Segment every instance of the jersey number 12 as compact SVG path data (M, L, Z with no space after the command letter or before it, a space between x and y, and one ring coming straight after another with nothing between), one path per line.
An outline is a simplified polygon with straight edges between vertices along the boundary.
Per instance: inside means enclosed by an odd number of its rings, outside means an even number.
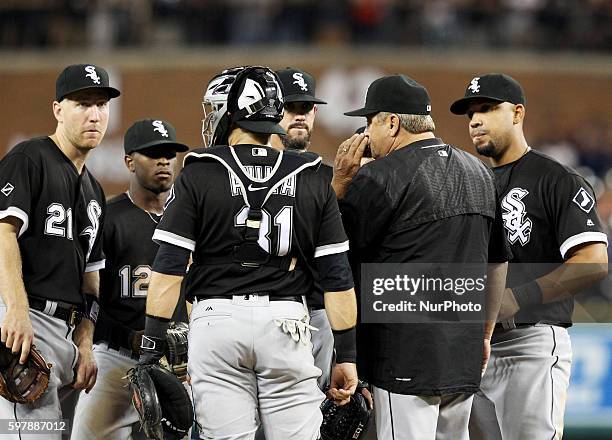
M120 269L119 274L121 281L121 298L146 298L151 274L151 267L147 265L139 265L133 271L130 265L125 265Z

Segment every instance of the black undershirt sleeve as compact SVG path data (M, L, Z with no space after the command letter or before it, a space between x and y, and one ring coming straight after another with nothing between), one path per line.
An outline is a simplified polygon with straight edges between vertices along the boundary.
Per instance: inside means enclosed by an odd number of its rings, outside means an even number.
M320 284L325 292L331 292L350 290L354 285L351 269L348 260L347 253L343 252L319 257L315 259L320 278Z
M153 264L152 269L156 272L168 275L185 276L187 266L191 252L187 249L171 244L165 242L161 242Z

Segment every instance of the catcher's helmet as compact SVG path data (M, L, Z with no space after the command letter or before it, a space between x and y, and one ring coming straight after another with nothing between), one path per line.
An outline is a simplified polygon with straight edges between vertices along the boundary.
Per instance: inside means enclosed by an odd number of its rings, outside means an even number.
M283 103L282 90L279 79L273 71L265 67L258 66L234 67L225 70L210 81L205 92L203 101L204 117L202 128L202 135L206 146L211 146L226 143L230 128L233 123L248 131L267 134L287 134L278 123L282 118Z

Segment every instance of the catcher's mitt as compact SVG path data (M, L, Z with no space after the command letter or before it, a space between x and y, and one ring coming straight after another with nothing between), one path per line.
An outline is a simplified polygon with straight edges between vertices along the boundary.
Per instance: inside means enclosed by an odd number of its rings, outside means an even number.
M369 408L365 398L358 389L350 399L350 402L342 406L338 406L331 399L325 399L321 406L321 410L323 414L323 421L320 430L321 440L357 440L366 429L369 419L371 410Z
M188 324L181 322L171 322L167 330L166 337L166 342L165 359L162 358L162 365L175 374L182 382L186 381L187 375L188 347L188 333L189 329Z
M192 404L188 394L182 383L169 371L157 364L138 364L128 371L128 377L132 394L132 402L139 415L142 427L147 438L156 440L181 439L188 433L194 418Z
M13 354L10 349L0 343L0 395L10 401L16 403L28 404L34 402L43 395L49 384L51 364L47 363L39 351L32 344L27 360L23 365L19 363L20 354Z

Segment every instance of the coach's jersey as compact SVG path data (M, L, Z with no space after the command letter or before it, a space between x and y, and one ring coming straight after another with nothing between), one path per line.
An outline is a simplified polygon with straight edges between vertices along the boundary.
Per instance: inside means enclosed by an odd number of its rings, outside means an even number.
M484 276L487 262L504 262L509 260L510 254L505 241L500 213L496 213L496 195L494 174L479 160L468 153L445 144L441 139L433 138L415 142L361 167L339 204L351 244L353 263L413 263L478 263ZM479 389L484 325L467 323L437 323L391 324L361 324L358 330L358 370L370 383L395 393L418 395L441 395L461 392L474 393Z
M0 162L0 218L15 217L23 222L18 234L18 240L22 261L23 278L27 295L77 304L83 304L81 289L84 272L98 270L104 267L104 257L101 244L101 228L104 218L104 194L100 185L84 166L81 175L50 137L40 137L23 142L14 147Z
M533 280L553 270L569 257L568 251L576 245L592 242L602 242L607 244L607 238L596 210L596 200L591 186L572 169L539 152L531 150L515 162L494 169L506 235L514 256L508 269L507 286L513 287ZM565 300L521 309L515 317L516 323L532 323L543 322L570 326L573 309L573 298Z
M342 225L334 192L330 185L315 168L307 168L283 181L264 204L258 243L260 247L272 255L297 257L298 263L295 270L287 271L268 265L246 267L238 263L216 262L233 255L234 248L243 242L249 208L245 204L242 185L234 174L216 160L196 160L208 151L204 149L192 152L186 156L186 164L175 183L162 219L154 235L154 239L176 245L193 251L193 262L188 273L186 287L188 297L258 293L278 296L295 295L309 295L312 291L312 268L315 257L348 251L348 243ZM267 181L276 170L283 153L268 147L249 145L232 146L241 169L259 183L243 188L249 191L265 191Z

